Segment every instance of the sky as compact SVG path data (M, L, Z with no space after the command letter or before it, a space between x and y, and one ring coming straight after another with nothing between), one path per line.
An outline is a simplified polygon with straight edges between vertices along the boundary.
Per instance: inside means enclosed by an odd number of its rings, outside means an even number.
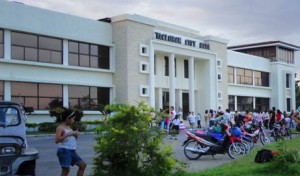
M269 41L276 41L278 40L300 46L300 0L14 0L25 4L60 12L97 20L102 18L115 16L123 14L137 14L193 29L199 31L201 35L214 35L229 40L228 46ZM298 77L300 80L300 51L296 53L296 65L298 72Z

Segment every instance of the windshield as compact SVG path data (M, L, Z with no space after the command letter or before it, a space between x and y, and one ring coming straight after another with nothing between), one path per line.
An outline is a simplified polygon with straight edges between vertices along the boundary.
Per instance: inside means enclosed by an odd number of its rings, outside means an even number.
M20 122L19 113L17 109L13 107L0 107L0 126L14 126L19 124Z

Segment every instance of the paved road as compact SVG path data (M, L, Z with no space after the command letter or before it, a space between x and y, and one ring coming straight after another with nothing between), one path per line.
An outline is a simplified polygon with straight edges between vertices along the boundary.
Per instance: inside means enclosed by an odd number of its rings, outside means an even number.
M54 142L54 138L52 134L48 136L28 137L28 143L30 147L34 147L39 150L39 155L40 157L37 162L36 169L36 175L41 176L48 176L59 175L61 169L58 160L56 156L56 152L57 146ZM174 157L182 161L186 162L189 166L186 171L197 171L206 169L214 167L224 163L232 161L227 154L223 155L221 154L215 155L215 160L210 156L203 156L197 160L188 160L185 156L183 152L183 147L180 146L186 138L183 132L177 138L177 140L167 138L163 141L166 143L170 143L173 147L174 153ZM92 159L95 155L94 154L93 146L95 145L95 141L93 140L95 136L94 134L83 134L79 136L78 143L78 152L81 157L87 162L87 166L86 170L85 175L89 175L92 170ZM71 168L70 175L76 175L77 168L76 166Z

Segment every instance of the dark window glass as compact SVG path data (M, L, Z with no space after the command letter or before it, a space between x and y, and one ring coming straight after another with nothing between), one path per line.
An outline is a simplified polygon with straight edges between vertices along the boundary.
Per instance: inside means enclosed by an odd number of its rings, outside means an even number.
M12 42L12 59L24 60L29 61L45 62L47 63L62 64L62 40L60 39L53 38L35 35L15 32L11 32Z
M98 46L96 45L91 45L90 48L90 54L94 56L98 56Z
M247 110L252 111L253 109L253 97L246 97L238 96L237 99L237 111L245 111Z
M286 88L290 88L290 74L286 74Z
M228 106L230 111L235 111L235 96L233 96L229 95L228 98Z
M232 67L228 67L228 83L234 83L234 68Z
M23 60L25 59L25 54L24 47L14 46L13 45L11 49L12 51L12 59Z
M12 32L11 35L11 41L12 45L17 45L21 46L37 48L37 37L38 36L29 34L14 32Z
M88 56L89 52L89 45L84 43L79 43L79 53L82 54L87 54Z
M287 105L287 111L290 112L291 110L291 99L289 98L287 98L287 103L286 101Z
M165 76L169 76L169 59L166 55L164 58L165 66L164 64L165 68L164 66L165 70Z
M27 106L31 106L35 108L33 109L40 110L44 110L49 109L50 105L62 105L62 85L50 84L29 83L19 82L12 82L11 85L12 93L11 91L12 96L12 100L23 104Z
M4 100L4 81L0 81L0 100Z
M69 65L76 66L80 65L79 64L79 61L78 54L73 54L69 53Z
M261 72L262 86L267 87L269 87L269 73L263 72Z
M189 73L188 60L184 60L184 78L189 78Z
M0 30L0 43L4 43L4 31L2 30Z
M256 106L255 109L258 109L260 111L265 112L269 110L270 109L269 102L269 98L262 98L256 97L255 102Z
M38 61L38 56L37 58L38 53L37 55L38 50L35 48L25 48L25 60L34 61Z
M40 36L39 39L39 48L43 49L54 50L58 51L62 51L62 40L53 38L45 37Z
M79 59L80 66L85 67L89 67L89 56L87 55L80 55L80 61Z
M71 107L75 107L80 108L86 110L97 110L97 106L101 104L101 105L105 105L109 104L109 96L110 96L109 92L109 88L92 87L84 86L69 86L69 106Z
M104 46L100 46L98 47L99 53L99 57L100 55L99 62L99 68L105 69L109 69L110 67L110 62L109 47Z
M78 42L71 42L70 40L69 45L69 52L74 53L78 53Z

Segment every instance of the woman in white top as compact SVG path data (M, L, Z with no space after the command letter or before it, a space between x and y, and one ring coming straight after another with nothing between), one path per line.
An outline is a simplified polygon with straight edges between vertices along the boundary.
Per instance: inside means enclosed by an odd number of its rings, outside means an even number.
M61 123L56 129L55 137L55 141L58 145L57 154L62 170L61 172L61 176L67 176L69 173L70 166L77 165L79 168L77 174L77 176L83 176L85 168L86 168L86 164L80 157L76 152L77 147L76 143L78 143L76 141L78 137L78 130L74 131L69 127L74 123L75 119L75 112L71 110L67 109L65 109L62 115L61 122Z

